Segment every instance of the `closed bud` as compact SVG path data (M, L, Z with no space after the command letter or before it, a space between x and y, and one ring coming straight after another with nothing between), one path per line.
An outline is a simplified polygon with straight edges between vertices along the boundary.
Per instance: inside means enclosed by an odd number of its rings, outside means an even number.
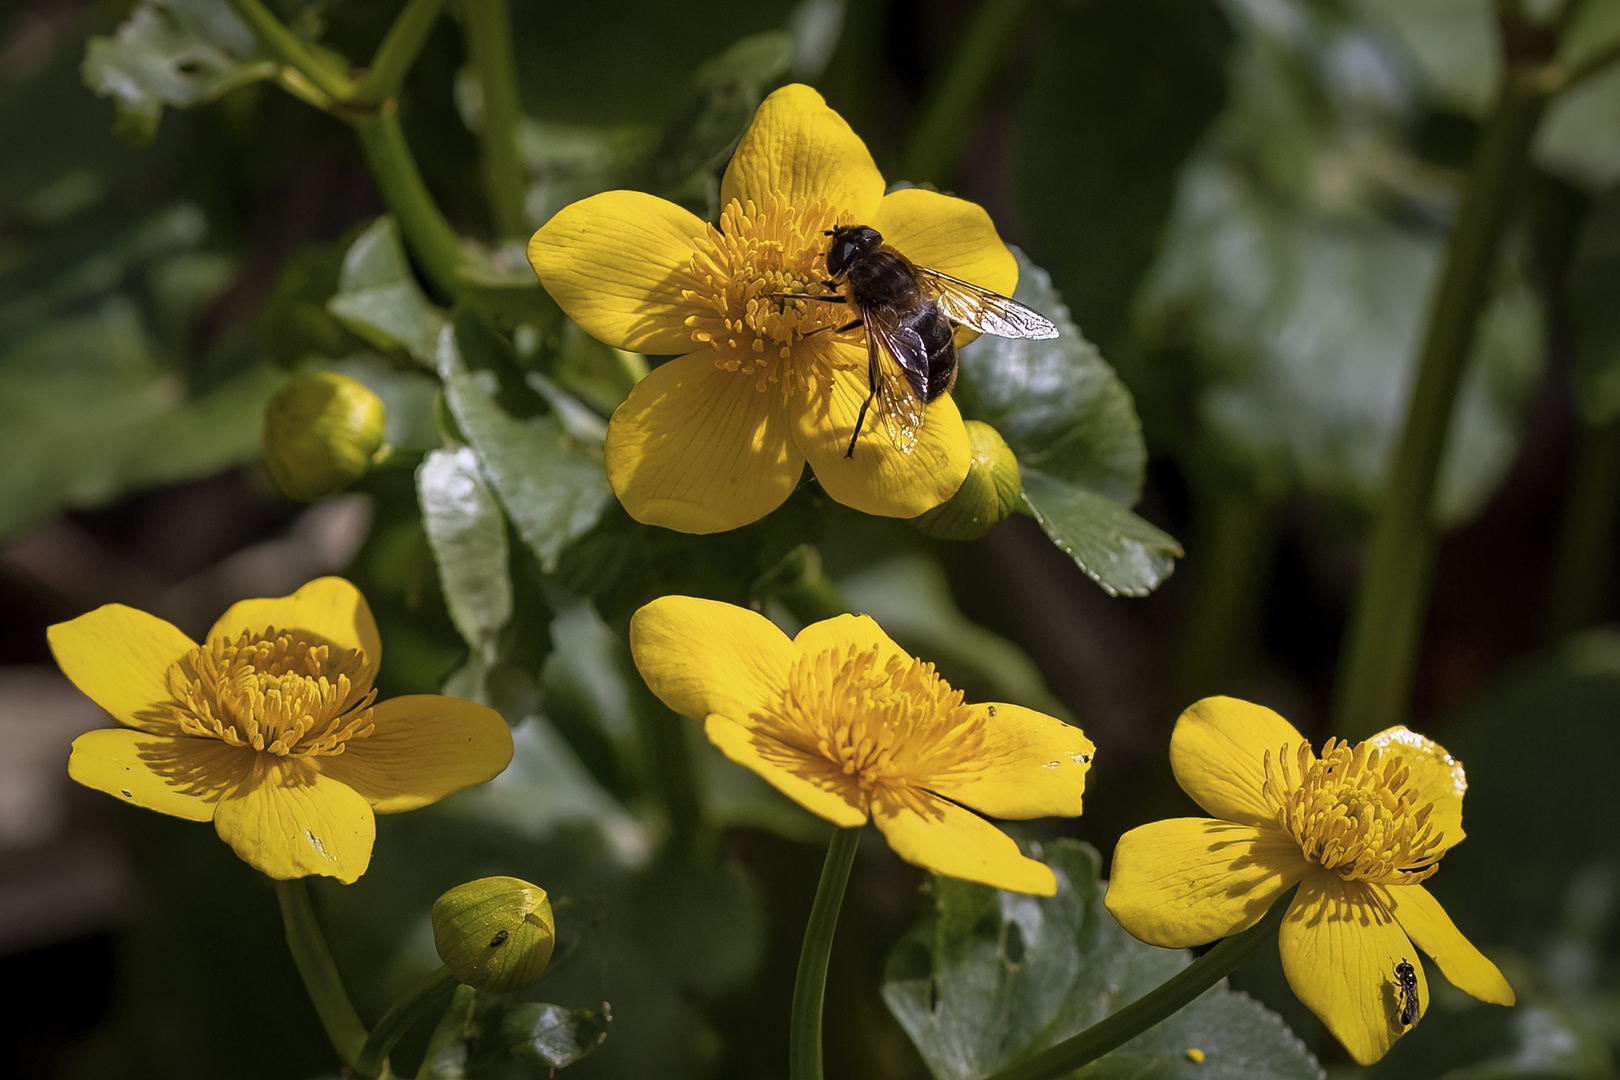
M263 432L263 457L277 487L291 499L310 503L343 490L368 472L384 445L385 405L368 387L354 379L330 371L295 375L271 400L266 408Z
M971 445L971 459L968 475L956 493L943 504L911 520L912 524L927 535L949 540L972 540L983 536L1012 512L1018 504L1022 489L1018 463L1015 455L995 429L984 422L970 420L965 422Z
M476 989L499 993L519 990L533 983L547 968L554 946L555 930L552 910L544 889L512 877L488 877L463 884L444 893L433 905L431 916L436 952L458 981Z

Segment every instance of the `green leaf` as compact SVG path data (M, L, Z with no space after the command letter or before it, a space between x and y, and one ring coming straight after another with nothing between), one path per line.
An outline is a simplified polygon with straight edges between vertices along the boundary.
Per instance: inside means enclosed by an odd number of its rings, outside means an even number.
M472 330L465 317L458 317L455 324L444 327L438 341L438 367L452 414L477 455L481 467L519 533L547 573L554 572L564 548L594 527L612 497L600 459L567 434L555 414L518 420L502 409L496 398L497 386L491 371L470 372L463 359L462 342Z
M85 84L98 95L113 97L117 111L116 131L133 141L149 142L155 135L164 105L186 108L214 99L239 86L275 76L278 66L260 53L253 32L237 17L224 0L142 0L113 37L90 38L82 70Z
M499 1038L510 1045L512 1057L555 1069L575 1063L590 1054L607 1039L611 1013L590 1009L571 1010L559 1005L524 1002L506 1011L500 1025Z
M1110 366L1076 326L1047 273L1014 248L1019 264L1019 282L1013 297L1047 316L1058 327L1059 337L1051 340L1023 340L984 335L959 351L961 378L955 394L965 416L993 425L1025 466L1130 507L1140 498L1147 455L1131 394Z
M417 486L424 527L438 564L444 595L453 622L475 654L492 658L497 638L512 614L512 589L509 577L506 523L496 499L480 472L477 457L469 447L431 451L417 469Z
M1054 543L1072 557L1084 572L1111 595L1144 596L1158 586L1174 570L1174 560L1184 553L1175 539L1115 502L1039 472L1027 471L1024 475L1023 500Z
M1620 190L1599 200L1582 232L1569 274L1569 303L1574 332L1573 400L1581 416L1592 426L1604 424L1620 416L1620 307L1615 298L1620 295Z
M443 313L429 302L416 279L407 258L396 221L386 214L360 234L343 257L338 293L327 302L327 310L352 332L379 349L402 349L430 368L434 364L439 332L446 322Z
M889 957L883 989L884 1000L923 1056L936 1080L978 1080L1080 1032L1162 983L1190 962L1189 954L1145 945L1126 934L1103 907L1098 854L1086 844L1064 838L1046 846L1044 857L1058 878L1058 894L1050 899L1003 892L938 876L932 878L933 915L903 939ZM1281 1020L1247 997L1218 985L1170 1018L1075 1074L1088 1080L1185 1077L1206 1080L1313 1080L1323 1075L1315 1060ZM1204 1052L1201 1064L1187 1058L1189 1048Z

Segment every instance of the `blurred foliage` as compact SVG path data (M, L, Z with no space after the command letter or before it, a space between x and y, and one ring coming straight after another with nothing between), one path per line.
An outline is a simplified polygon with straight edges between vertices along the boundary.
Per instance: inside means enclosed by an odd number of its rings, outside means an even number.
M393 1063L427 1077L749 1077L777 1075L792 965L827 826L722 755L648 693L630 661L624 628L641 602L674 591L754 606L790 630L843 609L866 612L969 695L1070 714L1032 658L950 589L965 550L830 503L808 478L780 510L745 530L699 538L635 524L612 499L601 464L607 418L658 359L607 348L561 316L483 203L478 148L486 117L456 4L435 24L398 100L406 141L466 256L452 280L430 278L401 209L371 187L343 111L265 53L225 0L29 6L1 31L0 134L0 231L0 538L52 517L253 461L265 403L291 371L334 371L361 381L385 403L392 456L364 478L374 524L352 569L382 624L385 693L443 691L492 704L513 724L517 756L497 781L415 814L381 819L373 868L353 887L317 884L315 898L361 1016L373 1018L436 965L426 912L443 890L475 876L515 873L545 887L557 906L558 955L540 984L512 998L459 992L435 1028L410 1033ZM1202 497L1308 498L1353 521L1371 509L1392 450L1465 162L1501 77L1493 0L1048 0L1035 4L974 129L958 177L1022 251L1017 296L1061 327L1054 342L980 338L960 351L962 412L997 429L1020 461L1023 511L1110 597L1142 597L1163 585L1182 553L1162 490L1140 512L1151 449ZM1433 887L1466 933L1502 961L1524 1004L1507 1015L1435 986L1430 1015L1370 1077L1612 1077L1620 1026L1614 791L1606 776L1620 700L1620 640L1600 631L1556 646L1433 733L1469 766L1468 842L1448 857ZM527 217L536 226L572 200L621 186L653 191L713 220L720 171L762 96L789 79L817 84L889 167L969 12L966 5L713 0L696 8L627 0L611 5L512 4ZM1188 962L1125 938L1100 905L1096 852L1049 839L1060 895L1041 901L936 878L924 885L887 855L865 852L842 931L865 956L834 958L828 1050L842 1077L975 1077L1086 1026ZM203 828L121 812L141 868L142 907L124 935L113 1015L72 1063L77 1077L317 1076L334 1066L279 939L271 895ZM1566 200L1580 236L1566 266L1529 218L1504 259L1449 437L1437 511L1449 525L1470 521L1502 485L1567 307L1575 404L1591 425L1620 417L1620 68L1598 74L1551 108L1537 144L1538 182ZM1258 959L1238 975L1275 1012L1223 987L1080 1075L1310 1077L1337 1052ZM395 0L270 4L308 48L360 69L403 6ZM1566 35L1565 58L1576 64L1620 40L1620 4L1592 0ZM890 954L883 1015L872 966L917 915ZM1146 788L1124 814L1158 806Z

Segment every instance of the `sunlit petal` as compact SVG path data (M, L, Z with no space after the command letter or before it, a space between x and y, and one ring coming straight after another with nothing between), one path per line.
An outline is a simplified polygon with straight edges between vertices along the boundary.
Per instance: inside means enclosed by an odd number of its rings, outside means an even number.
M353 679L356 697L364 693L373 682L381 657L380 639L375 620L365 598L355 586L343 578L329 576L315 579L286 597L243 600L231 606L209 631L208 639L234 639L246 631L256 636L273 627L279 631L289 631L304 639L324 643L341 650L357 650L363 654L364 667Z
M988 214L976 203L914 187L885 194L877 213L869 223L883 235L885 241L915 263L1003 295L1011 295L1018 282L1017 262L999 236Z
M1120 839L1115 852L1105 904L1125 929L1143 941L1166 948L1189 948L1240 932L1257 923L1281 894L1301 879L1310 869L1292 840L1276 831L1204 818L1166 819L1130 830Z
M1441 971L1452 984L1476 998L1491 1003L1512 1007L1516 1001L1515 993L1498 968L1464 937L1435 898L1421 885L1380 887L1379 896L1418 948L1433 958Z
M321 757L318 764L325 775L355 790L379 813L401 812L430 804L468 786L490 780L505 769L514 754L510 729L500 714L485 706L441 695L409 695L386 700L373 707L374 730L367 736L349 740L342 754Z
M1010 891L1046 896L1056 895L1056 878L1047 866L1023 855L1011 838L980 817L944 799L922 792L912 792L908 798L881 797L873 802L873 820L896 853L907 862L955 878L985 884Z
M640 608L631 618L629 637L634 662L651 690L675 712L700 720L716 714L746 725L750 716L776 698L798 653L780 629L758 613L729 604L686 596L665 596Z
M866 146L840 115L827 106L819 93L806 85L794 84L777 89L765 99L742 138L722 180L721 205L735 199L763 206L768 193L776 193L801 208L822 199L851 214L856 224L865 223L876 214L883 196L884 182Z
M61 669L78 688L120 722L142 730L164 732L174 731L172 722L155 708L170 699L168 668L188 655L196 644L173 625L150 614L119 604L110 604L46 630L51 650Z
M1430 819L1432 827L1444 836L1439 850L1447 850L1466 837L1462 825L1462 801L1467 785L1463 766L1453 758L1439 744L1404 727L1392 727L1368 739L1367 744L1398 753L1411 774L1406 786L1418 794L1421 801L1434 804Z
M1417 977L1420 1015L1429 1002L1424 968L1405 932L1370 888L1343 880L1328 872L1316 871L1304 879L1281 926L1279 944L1285 976L1297 997L1322 1021L1359 1064L1368 1065L1382 1058L1406 1029L1400 1022L1402 999L1395 974L1398 963L1411 962Z
M694 310L681 292L693 284L687 274L696 239L708 228L697 216L671 202L641 192L620 190L598 194L566 206L532 236L527 255L542 284L568 315L588 333L612 346L640 352L670 354L687 352L693 345L685 320Z
M713 715L705 721L705 732L711 742L731 760L752 770L781 792L808 810L840 827L853 827L865 823L868 814L856 788L832 770L825 760L778 742L771 741L722 716Z
M77 782L143 808L193 821L212 820L216 803L249 775L254 754L248 750L228 746L216 740L161 736L123 729L99 729L75 738L68 766L69 776Z
M215 829L240 858L273 879L283 880L312 875L330 876L348 884L356 880L368 867L375 833L372 806L354 790L296 759L275 759L259 754L251 781L218 803L214 817Z
M984 750L971 769L956 770L926 783L930 790L993 818L1025 819L1049 816L1075 816L1081 813L1085 783L1095 749L1080 729L1052 717L1017 705L1000 703L969 706L969 712L983 721L986 738Z
M1268 752L1275 760L1283 746L1296 747L1303 740L1297 730L1277 713L1262 706L1229 697L1207 697L1184 710L1173 731L1170 752L1171 762L1178 784L1211 816L1250 825L1263 825L1275 822L1275 809L1264 796L1264 758Z

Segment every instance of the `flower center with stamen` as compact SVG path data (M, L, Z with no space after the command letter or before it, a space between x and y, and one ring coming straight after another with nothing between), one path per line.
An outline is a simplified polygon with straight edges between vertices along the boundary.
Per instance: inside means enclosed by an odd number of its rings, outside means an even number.
M1430 821L1435 806L1409 785L1411 771L1397 752L1330 739L1319 759L1314 759L1306 743L1265 753L1265 794L1279 825L1296 839L1306 857L1346 880L1386 884L1416 884L1433 874L1443 853L1443 836Z
M772 191L762 206L733 199L722 212L720 223L695 240L696 250L687 273L692 284L680 294L696 311L685 320L696 346L714 348L716 367L752 378L761 393L776 384L789 393L804 380L830 377L831 370L846 365L831 347L832 329L856 318L847 305L797 297L835 296L826 285L826 229L851 222L821 199L807 207L795 207Z
M877 647L848 646L801 657L794 664L779 699L768 710L751 715L764 739L755 739L763 756L790 769L802 765L802 757L785 749L790 746L827 764L815 776L854 785L863 801L877 793L904 801L913 787L925 787L982 768L985 749L984 721L962 704L963 695L938 676L932 664L896 655L879 664Z
M169 668L168 679L172 700L165 709L186 735L218 739L228 744L282 756L314 756L342 754L349 740L369 736L373 730L371 702L376 698L376 689L358 687L352 679L365 668L364 654L356 650L338 650L268 628L262 635L244 631L237 639L215 638L196 648Z

